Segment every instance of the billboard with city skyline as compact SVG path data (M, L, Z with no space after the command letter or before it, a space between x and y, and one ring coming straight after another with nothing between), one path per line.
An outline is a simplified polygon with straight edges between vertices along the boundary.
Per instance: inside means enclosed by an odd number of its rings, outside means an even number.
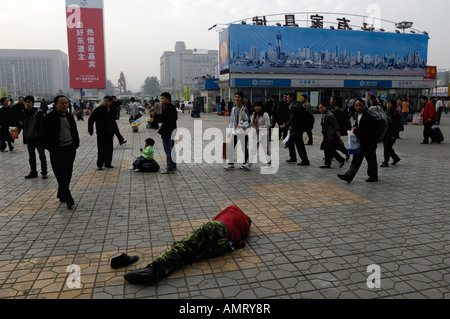
M420 34L405 34L378 32L322 29L233 24L221 36L221 50L228 48L227 58L221 66L221 70L236 73L270 73L293 74L327 74L360 75L404 75L425 76L426 72L428 53L428 36ZM230 38L225 39L224 34Z

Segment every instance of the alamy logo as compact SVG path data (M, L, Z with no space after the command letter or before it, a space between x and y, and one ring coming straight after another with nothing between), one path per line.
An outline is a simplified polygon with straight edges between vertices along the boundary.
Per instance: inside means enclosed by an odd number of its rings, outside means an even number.
M261 164L266 165L261 170L261 174L266 175L277 174L279 167L279 129L274 129L269 133L269 129L263 128L256 130L255 128L241 129L236 130L228 128L225 137L222 130L218 128L208 128L203 133L203 125L201 120L197 120L194 123L193 137L190 130L185 128L180 128L173 132L172 138L175 142L175 146L172 151L172 159L178 164L182 163L189 164L193 163L197 164L208 163L206 164L231 163L242 163L246 162L246 154L248 157L248 164ZM210 143L202 145L206 141Z
M370 273L369 277L367 279L367 287L370 289L380 289L381 287L381 270L380 266L376 265L370 265L367 269L367 273Z
M80 289L81 287L81 270L79 266L77 265L72 264L67 267L67 271L65 272L69 273L69 275L66 281L66 284L69 289Z

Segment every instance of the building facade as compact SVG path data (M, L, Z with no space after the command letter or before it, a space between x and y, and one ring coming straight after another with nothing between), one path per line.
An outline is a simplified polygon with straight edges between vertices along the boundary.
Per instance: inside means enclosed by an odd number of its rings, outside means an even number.
M7 89L8 95L16 97L20 95L48 96L56 94L58 91L69 92L69 77L68 60L67 56L64 52L57 50L22 50L0 49L0 86Z
M221 90L221 95L225 100L232 99L235 92L242 91L253 103L260 100L268 100L274 95L282 96L287 93L294 92L299 96L304 94L308 96L313 107L317 106L319 102L328 100L333 96L338 95L344 100L351 97L365 97L375 95L384 99L397 96L418 97L425 90L430 90L436 86L436 80L427 80L428 36L423 34L404 34L385 32L374 32L257 25L231 25L220 33L220 79L218 83Z
M184 42L176 42L175 51L165 51L160 59L160 80L161 90L175 94L176 93L185 92L185 87L190 87L192 92L197 84L198 79L206 76L219 77L218 64L218 50L210 50L186 49L186 46Z

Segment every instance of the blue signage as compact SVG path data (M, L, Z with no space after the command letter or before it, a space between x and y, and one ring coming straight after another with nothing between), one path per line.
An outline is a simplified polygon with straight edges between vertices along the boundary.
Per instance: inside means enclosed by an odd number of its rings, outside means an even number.
M230 87L283 87L291 87L291 80L285 79L232 79L234 80L230 80Z
M347 88L392 88L393 86L393 82L391 81L387 81L367 80L345 80L344 83L344 87Z

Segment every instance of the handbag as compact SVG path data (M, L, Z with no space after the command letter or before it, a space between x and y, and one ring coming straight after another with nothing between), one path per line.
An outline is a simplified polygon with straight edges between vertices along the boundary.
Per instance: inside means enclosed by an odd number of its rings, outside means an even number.
M18 137L19 133L18 128L14 127L10 127L9 129L11 136L12 139L14 140L18 139Z
M291 135L289 133L288 136L283 140L282 144L284 148L289 148Z
M348 131L348 153L349 155L356 154L361 154L361 144L359 138L352 132L354 131Z
M30 118L27 126L27 130L24 130L24 138L28 140L34 140L38 138L39 126L39 121L37 117L39 111L40 112L42 111L38 110L33 117Z

